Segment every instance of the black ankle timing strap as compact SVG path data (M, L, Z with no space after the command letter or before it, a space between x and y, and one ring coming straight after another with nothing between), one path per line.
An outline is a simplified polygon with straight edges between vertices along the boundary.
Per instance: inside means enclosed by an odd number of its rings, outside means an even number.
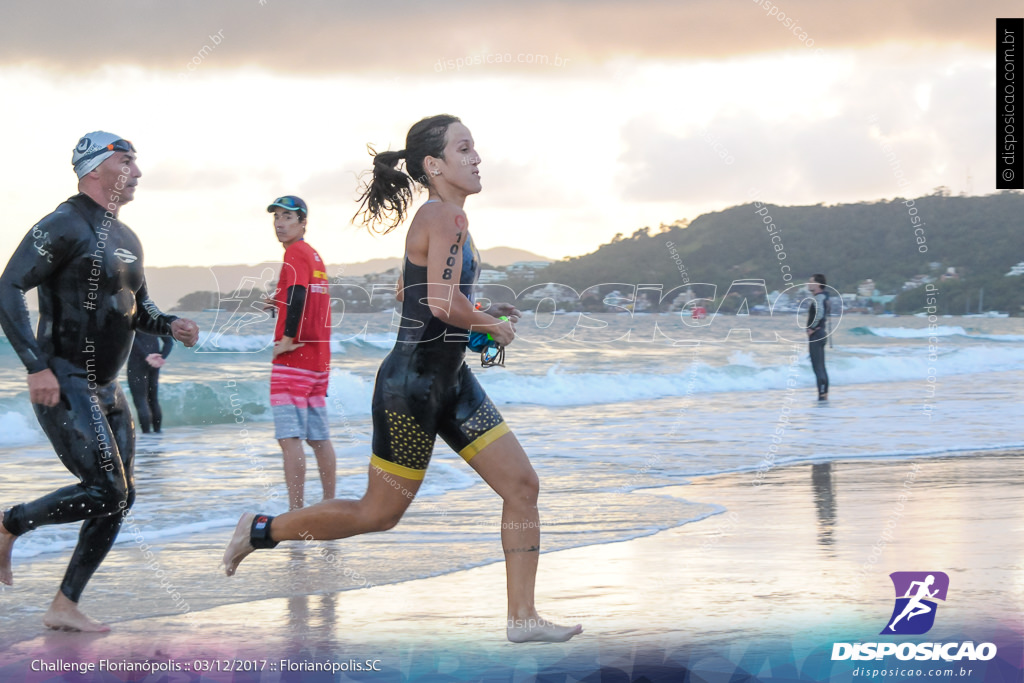
M275 518L272 516L262 515L258 515L253 518L250 534L250 542L253 547L257 549L267 549L276 547L279 543L270 539L270 531L271 521Z

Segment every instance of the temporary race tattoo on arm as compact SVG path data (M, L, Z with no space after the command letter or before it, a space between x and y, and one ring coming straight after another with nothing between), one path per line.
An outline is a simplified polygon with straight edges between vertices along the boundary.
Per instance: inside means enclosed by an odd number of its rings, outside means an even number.
M450 254L446 261L446 267L443 271L442 278L446 280L452 279L452 268L456 263L456 255L458 254L463 233L466 227L466 219L462 216L456 216L455 221L456 227L460 229L455 238L455 243L450 246Z
M531 552L535 552L539 551L539 546L529 546L531 547L522 548L504 549L504 553Z

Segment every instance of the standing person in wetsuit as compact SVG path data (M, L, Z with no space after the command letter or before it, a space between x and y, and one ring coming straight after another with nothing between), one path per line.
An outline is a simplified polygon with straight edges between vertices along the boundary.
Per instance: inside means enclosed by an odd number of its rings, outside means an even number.
M465 363L468 330L489 332L502 347L513 341L519 313L511 304L496 304L487 311L475 310L471 292L481 266L463 207L466 198L481 191L478 157L470 131L455 116L441 115L421 120L408 131L405 151L375 153L372 179L363 194L363 220L369 227L389 221L388 233L407 216L415 181L429 189L429 199L416 213L407 232L403 279L398 298L402 303L402 320L396 344L379 369L372 404L374 432L367 490L361 500L333 500L275 517L244 513L223 556L227 574L232 575L241 561L256 548L270 548L285 540L344 538L363 533L388 530L398 523L421 484L438 434L503 498L501 538L506 562L508 604L507 638L512 641L564 641L583 631L580 626L562 627L540 618L534 606L534 589L539 553L538 479L523 449ZM404 158L408 175L396 167Z
M140 424L143 433L161 433L162 413L158 399L160 369L164 364L173 347L173 339L168 336L155 336L142 332L136 332L127 365L127 379Z
M829 293L825 290L826 280L824 274L813 274L807 286L813 297L808 312L808 317L806 326L809 342L809 353L813 370L815 375L819 401L828 400L829 381L825 365L825 345L828 334L827 328L830 311Z
M329 435L326 401L329 378L331 315L328 282L325 265L317 251L304 240L309 210L303 199L293 196L282 196L266 208L274 216L275 234L285 249L284 259L274 298L279 313L275 330L270 390L276 437L282 450L290 510L303 508L306 467L302 439L306 440L316 456L325 501L335 497L336 457Z
M82 591L116 539L124 513L134 502L134 429L130 409L116 378L131 350L135 329L173 337L191 347L197 340L198 328L194 322L163 314L149 297L144 276L142 246L136 234L117 218L122 204L132 201L141 174L131 142L99 130L80 139L71 159L78 178L78 192L31 228L0 276L0 325L28 371L29 396L39 422L65 467L81 481L5 511L0 529L0 583L12 584L11 551L17 537L42 525L84 522L60 589L42 620L49 628L104 632L110 628L84 614L77 608ZM24 294L38 287L39 309L38 333L33 336Z

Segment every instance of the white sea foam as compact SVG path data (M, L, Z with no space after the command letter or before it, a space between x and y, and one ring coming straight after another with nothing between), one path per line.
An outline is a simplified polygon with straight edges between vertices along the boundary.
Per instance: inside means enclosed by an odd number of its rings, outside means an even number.
M199 342L195 348L197 353L256 353L269 352L273 342L273 334L215 334L207 331L201 332ZM346 354L349 348L356 348L374 350L390 350L394 345L397 335L386 333L367 333L356 336L334 335L331 339L331 354Z
M917 328L893 327L878 327L856 328L854 329L865 329L871 334L879 337L909 339L962 335L968 337L968 333L962 326L936 326L933 330L927 327Z
M500 405L528 404L555 407L635 402L693 394L710 394L722 392L759 392L785 389L791 372L788 356L760 357L745 351L733 351L716 366L698 361L692 372L690 362L666 366L666 372L614 372L615 363L604 363L593 372L579 371L577 365L554 364L543 374L528 374L509 367L476 372L476 376L494 402ZM930 355L927 347L838 348L828 354L828 371L833 384L840 385L917 381L929 376L939 377L1008 371L1024 367L1024 346L987 343L967 345L939 342L935 355ZM269 372L257 381L239 381L237 388L225 390L222 381L187 381L161 383L161 400L166 425L194 424L199 425L233 422L239 407L247 420L262 422L272 420L269 398ZM375 377L336 367L331 370L327 404L333 422L370 415ZM1 444L31 443L40 436L37 429L16 413L8 413L6 418L0 416ZM800 347L795 377L798 386L812 386L814 381L804 346Z
M44 438L40 429L28 418L20 413L12 411L0 414L0 447L25 445L36 443Z
M852 328L851 333L856 334L869 335L886 338L903 339L926 339L932 337L942 337L961 336L969 339L993 341L1018 342L1024 341L1024 335L1008 334L994 334L984 333L968 330L961 326L937 326L933 329L927 327L917 328L895 327L875 327L870 326Z
M554 365L545 375L522 375L510 370L480 376L481 382L496 402L508 404L522 403L555 406L587 405L647 400L696 393L779 390L785 388L789 372L788 363L759 366L749 354L734 352L729 365L714 367L700 363L693 374L685 367L681 372L651 373L569 373ZM920 380L929 375L942 376L994 372L1020 368L1024 363L1024 347L976 346L945 349L940 346L936 358L930 359L926 346L900 355L870 355L863 357L836 354L828 358L828 371L833 384L856 384ZM801 349L798 380L801 386L813 386L813 375Z

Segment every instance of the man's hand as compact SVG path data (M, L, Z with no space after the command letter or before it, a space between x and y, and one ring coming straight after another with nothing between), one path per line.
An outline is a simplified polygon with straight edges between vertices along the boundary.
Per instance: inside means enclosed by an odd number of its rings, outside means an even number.
M152 367L157 369L163 366L166 361L159 353L152 353L147 355L145 361Z
M808 336L810 336L813 334L813 330L808 328L806 331Z
M486 312L491 315L499 318L503 316L508 317L512 323L517 323L520 319L523 313L512 304L506 303L493 303Z
M171 329L173 338L181 342L187 347L191 347L195 345L198 340L199 328L197 324L193 321L188 319L179 318L171 323Z
M282 354L287 353L304 346L304 343L295 343L294 338L285 336L279 341L274 343L273 356L275 358Z
M60 386L53 372L48 369L27 375L27 379L30 395L30 402L32 403L50 407L56 406L60 398Z

